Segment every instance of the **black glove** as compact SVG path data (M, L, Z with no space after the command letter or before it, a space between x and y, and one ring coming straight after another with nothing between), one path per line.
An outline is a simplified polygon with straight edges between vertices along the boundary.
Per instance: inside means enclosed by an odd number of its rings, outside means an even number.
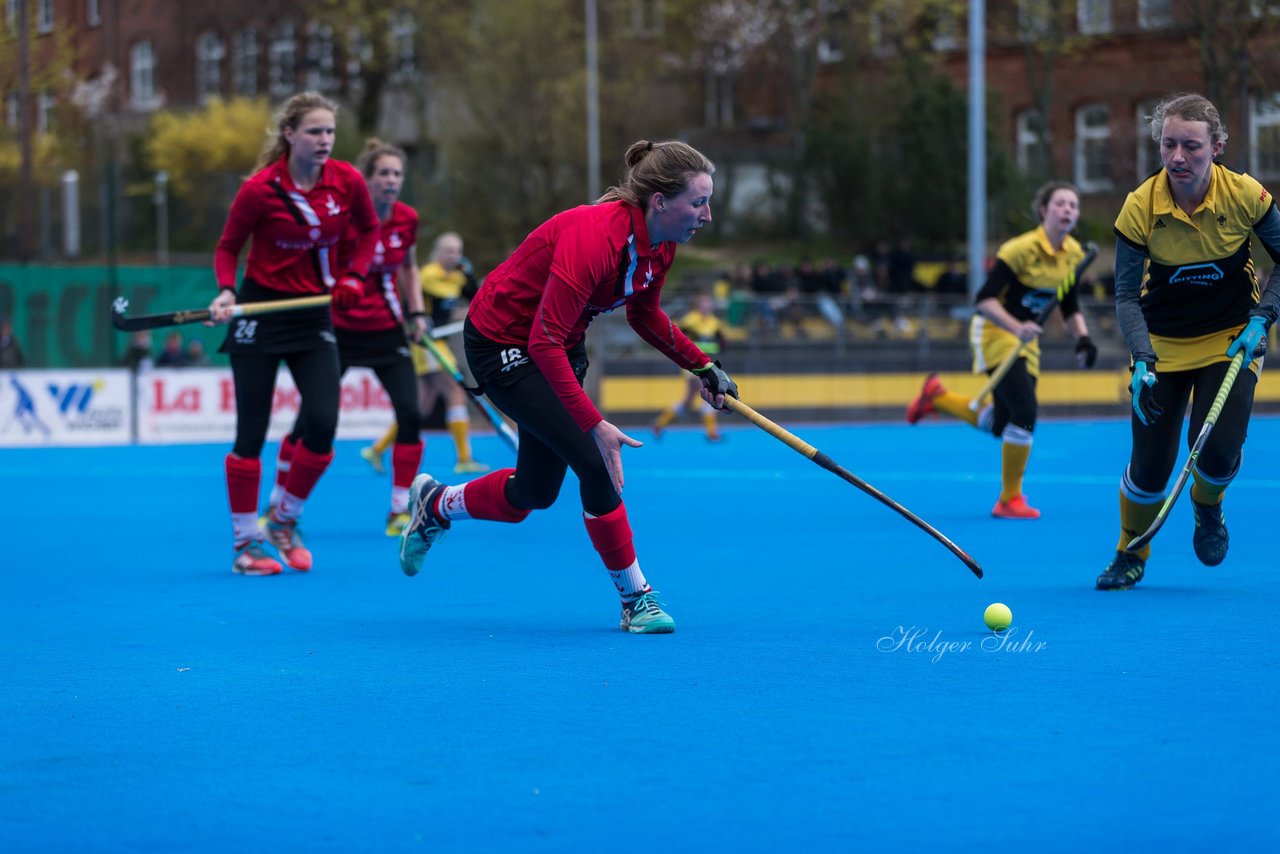
M1149 368L1146 359L1141 359L1134 363L1130 389L1132 396L1131 405L1135 414L1144 426L1149 426L1161 416L1163 409L1155 400L1154 388L1157 382L1156 374L1153 368Z
M735 398L739 398L739 392L736 384L723 369L717 360L700 369L696 369L692 372L700 379L705 389L709 390L713 395L720 394L731 396Z
M1093 343L1088 335L1083 335L1077 341L1075 349L1077 367L1090 369L1094 367L1098 354L1098 349Z

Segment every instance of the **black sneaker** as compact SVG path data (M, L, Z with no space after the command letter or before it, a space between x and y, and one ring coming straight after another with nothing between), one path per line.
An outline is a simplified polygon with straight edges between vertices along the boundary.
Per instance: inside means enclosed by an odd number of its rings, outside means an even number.
M1193 545L1196 556L1204 565L1213 566L1221 564L1227 555L1229 539L1221 504L1203 505L1193 499L1191 503L1194 512L1195 526L1193 537Z
M1095 585L1098 590L1123 590L1130 589L1144 577L1145 561L1139 558L1135 554L1124 551L1117 551L1112 561L1097 579Z

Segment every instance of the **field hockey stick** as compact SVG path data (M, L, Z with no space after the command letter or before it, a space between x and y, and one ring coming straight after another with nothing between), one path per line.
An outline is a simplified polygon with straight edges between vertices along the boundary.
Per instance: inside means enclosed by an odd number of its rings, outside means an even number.
M465 321L457 321L451 323L435 327L428 333L431 338L435 340L439 340L453 336L463 331Z
M1220 414L1231 389L1243 363L1244 353L1240 352L1234 356L1200 431L1193 445L1188 458L1171 491L1160 508L1154 520L1145 532L1129 542L1126 547L1126 551L1133 552L1142 548L1152 540L1164 523L1190 476L1195 462Z
M447 351L433 340L431 333L418 339L418 343L425 347L453 379L467 391L466 397L478 408L512 450L518 451L519 443L517 434L492 405L467 389L465 379L458 367Z
M113 303L111 311L112 324L119 330L130 332L209 321L213 316L208 308L146 315L126 316L129 303L125 297L117 297ZM327 306L331 300L331 295L318 295L309 297L232 305L231 317L239 317Z
M724 399L725 408L730 409L823 468L835 474L892 509L940 542L964 563L976 577L983 578L983 570L971 556L935 528L877 489L836 463L827 455L757 412L748 405L733 397L726 395Z
M1086 254L1060 286L1056 296L1035 318L1036 324L1042 326L1047 322L1054 309L1058 307L1061 301L1078 282L1098 254L1098 246L1090 241L1086 247ZM1031 340L1021 342L1014 352L1005 358L991 375L987 383L970 401L969 406L970 411L977 411L983 401L1009 372L1016 362L1030 345Z

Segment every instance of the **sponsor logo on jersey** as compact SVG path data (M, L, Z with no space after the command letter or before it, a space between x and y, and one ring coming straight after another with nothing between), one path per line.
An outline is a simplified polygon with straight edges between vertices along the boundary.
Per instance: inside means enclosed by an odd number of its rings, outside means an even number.
M1178 267L1169 277L1169 284L1188 284L1204 286L1210 286L1223 279L1225 275L1221 268L1215 263L1202 263Z

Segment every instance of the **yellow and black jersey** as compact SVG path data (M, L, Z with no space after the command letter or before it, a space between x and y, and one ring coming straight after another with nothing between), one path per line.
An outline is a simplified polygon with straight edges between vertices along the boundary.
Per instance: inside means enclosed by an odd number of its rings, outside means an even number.
M440 263L433 261L423 266L419 273L420 285L423 293L426 312L434 325L444 325L454 320L453 314L458 305L468 281L466 273L461 269L446 271Z
M723 347L724 340L723 325L718 317L713 314L705 313L695 310L691 310L678 321L678 327L705 353L710 356L715 357Z
M1130 193L1114 225L1119 238L1148 257L1140 303L1149 332L1153 337L1191 339L1243 325L1261 295L1250 253L1250 234L1274 203L1267 190L1251 177L1214 162L1205 199L1189 217L1173 200L1163 168Z
M1042 225L1005 242L997 252L996 261L983 287L974 298L977 303L995 297L1011 316L1020 321L1034 320L1058 298L1059 287L1066 281L1085 254L1082 245L1068 234L1059 250L1055 251ZM986 318L979 312L974 315L970 330L970 340L974 353L974 371L981 373L993 368L1021 345L1020 339ZM1031 375L1038 376L1039 352L1038 341L1032 341L1023 352ZM1079 312L1077 292L1073 287L1061 299L1061 313L1066 317Z

